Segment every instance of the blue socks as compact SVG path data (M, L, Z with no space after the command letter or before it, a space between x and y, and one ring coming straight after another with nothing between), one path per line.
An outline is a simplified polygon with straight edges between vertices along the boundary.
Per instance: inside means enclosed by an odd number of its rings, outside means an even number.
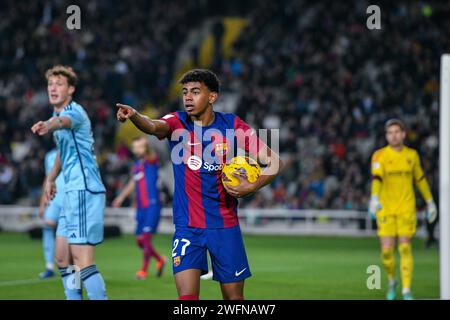
M81 279L77 284L76 277L79 275L76 273L69 273L67 272L67 268L59 268L64 288L64 292L67 300L82 300L82 299Z
M101 275L97 269L95 264L85 268L81 270L81 279L87 292L89 300L107 300L105 285L104 281Z
M82 281L86 290L89 300L107 300L105 285L104 281L95 264L81 270L82 271L79 273L74 272L69 274L68 268L59 268L61 275L64 288L65 295L67 300L82 300L82 294L81 283ZM77 282L77 276L80 276L80 278Z
M46 264L46 269L52 270L53 272L54 255L55 247L55 239L54 230L53 228L49 226L45 226L43 229L43 246L44 256Z

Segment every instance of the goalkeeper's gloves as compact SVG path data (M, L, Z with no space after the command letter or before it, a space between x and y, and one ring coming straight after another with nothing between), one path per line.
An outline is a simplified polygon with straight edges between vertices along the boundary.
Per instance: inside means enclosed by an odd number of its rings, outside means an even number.
M435 203L433 200L429 200L428 202L427 200L427 208L426 212L427 218L429 224L433 223L435 221L437 217L437 208Z
M382 208L381 204L377 195L373 195L370 199L368 211L370 216L374 221L376 218L376 213Z

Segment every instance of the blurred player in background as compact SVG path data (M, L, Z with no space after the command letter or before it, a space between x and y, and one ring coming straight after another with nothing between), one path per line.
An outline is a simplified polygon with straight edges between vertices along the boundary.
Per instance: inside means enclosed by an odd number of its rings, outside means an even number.
M55 232L59 217L63 210L64 179L61 173L56 179L56 186L58 190L61 190L47 206L46 201L45 192L43 192L40 200L39 213L39 217L44 220L44 224L42 238L45 263L45 271L38 276L42 279L50 278L54 276L55 240ZM52 149L46 154L44 163L46 176L48 175L54 164L57 154L57 149ZM43 185L45 188L45 179Z
M57 65L46 71L47 87L50 103L54 108L53 117L45 121L40 121L34 124L31 129L33 133L40 135L52 133L59 149L53 167L47 176L45 190L47 201L52 200L57 192L65 192L63 214L65 222L62 228L70 246L70 251L76 269L80 271L81 280L86 290L89 299L106 299L106 293L104 281L95 264L94 259L95 246L103 242L103 219L105 203L105 189L101 179L93 149L94 141L90 121L83 107L71 99L77 82L77 76L71 67ZM81 291L68 284L71 268L67 265L60 268L60 270L67 299L82 299ZM55 181L62 168L66 190L58 190Z
M132 145L132 151L136 159L133 164L132 175L122 192L115 198L112 204L115 208L120 207L125 199L128 197L136 190L136 202L137 206L136 217L137 226L135 231L137 244L143 251L143 262L142 267L136 274L136 278L142 280L147 278L148 272L148 268L151 257L155 258L157 262L157 276L161 277L166 261L166 257L160 256L152 244L152 234L156 234L160 218L160 212L161 208L157 183L158 179L158 157L155 151L152 150L146 137L138 137L133 140Z
M200 275L208 273L207 250L210 254L214 280L219 281L223 298L236 300L244 299L244 280L251 276L237 215L237 198L251 194L271 182L280 173L281 161L277 154L260 141L253 130L236 115L212 111L218 97L220 84L216 75L208 70L197 69L187 72L181 79L184 111L170 113L158 120L152 120L138 113L134 108L118 103L117 117L119 121L131 120L136 127L146 133L154 135L161 139L167 138L171 149L175 183L173 207L173 217L176 230L173 239L172 260L176 286L180 300L198 300L200 291ZM221 177L222 166L214 160L224 158L234 153L234 146L243 149L267 168L255 183L251 183L246 179L239 176L240 184L235 187L222 184ZM238 142L232 146L226 137L226 129L233 132L240 131L248 134L247 139L232 138ZM214 129L214 136L208 139L198 135L205 129ZM215 159L210 160L205 149L214 152ZM178 152L183 150L183 156Z
M381 245L381 259L388 276L389 283L387 295L388 300L396 300L396 290L394 248L396 238L398 238L398 248L400 255L400 269L403 300L412 300L411 285L413 270L413 260L411 240L416 231L416 209L414 187L416 185L427 204L427 219L431 223L436 219L437 211L430 189L421 166L420 158L417 151L404 145L406 134L406 128L402 121L395 119L390 119L385 125L386 137L388 145L374 152L371 162L371 171L373 179L371 189L371 196L369 206L369 213L376 218Z
M41 198L39 215L44 218L43 239L44 255L46 262L46 270L39 275L42 280L53 276L53 261L56 260L58 268L66 270L68 266L72 263L69 247L66 236L66 223L64 213L64 204L65 186L63 174L59 173L55 181L58 192L53 199L48 203L45 191L45 184L46 180L44 180L44 191ZM57 155L57 149L53 149L46 154L45 161L45 165L46 179L51 170L54 165ZM65 290L66 298L72 300L79 300L82 296L82 290L76 288L71 290ZM73 280L67 278L65 282ZM56 235L55 234L55 226L56 228Z

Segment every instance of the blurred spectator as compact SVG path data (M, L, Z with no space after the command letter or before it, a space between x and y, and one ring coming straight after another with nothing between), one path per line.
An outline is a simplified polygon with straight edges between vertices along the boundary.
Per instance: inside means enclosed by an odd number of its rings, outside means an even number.
M14 168L10 165L5 163L1 163L3 164L0 164L0 203L4 204L8 204L12 203L13 197L12 198L11 186L13 185L14 175Z

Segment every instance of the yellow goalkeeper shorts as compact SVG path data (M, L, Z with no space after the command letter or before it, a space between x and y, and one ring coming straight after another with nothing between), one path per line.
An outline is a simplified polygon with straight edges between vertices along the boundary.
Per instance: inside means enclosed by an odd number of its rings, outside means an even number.
M415 234L417 221L416 220L416 213L414 212L407 214L385 214L381 211L377 213L377 225L378 229L377 233L379 237L407 237L411 238Z

